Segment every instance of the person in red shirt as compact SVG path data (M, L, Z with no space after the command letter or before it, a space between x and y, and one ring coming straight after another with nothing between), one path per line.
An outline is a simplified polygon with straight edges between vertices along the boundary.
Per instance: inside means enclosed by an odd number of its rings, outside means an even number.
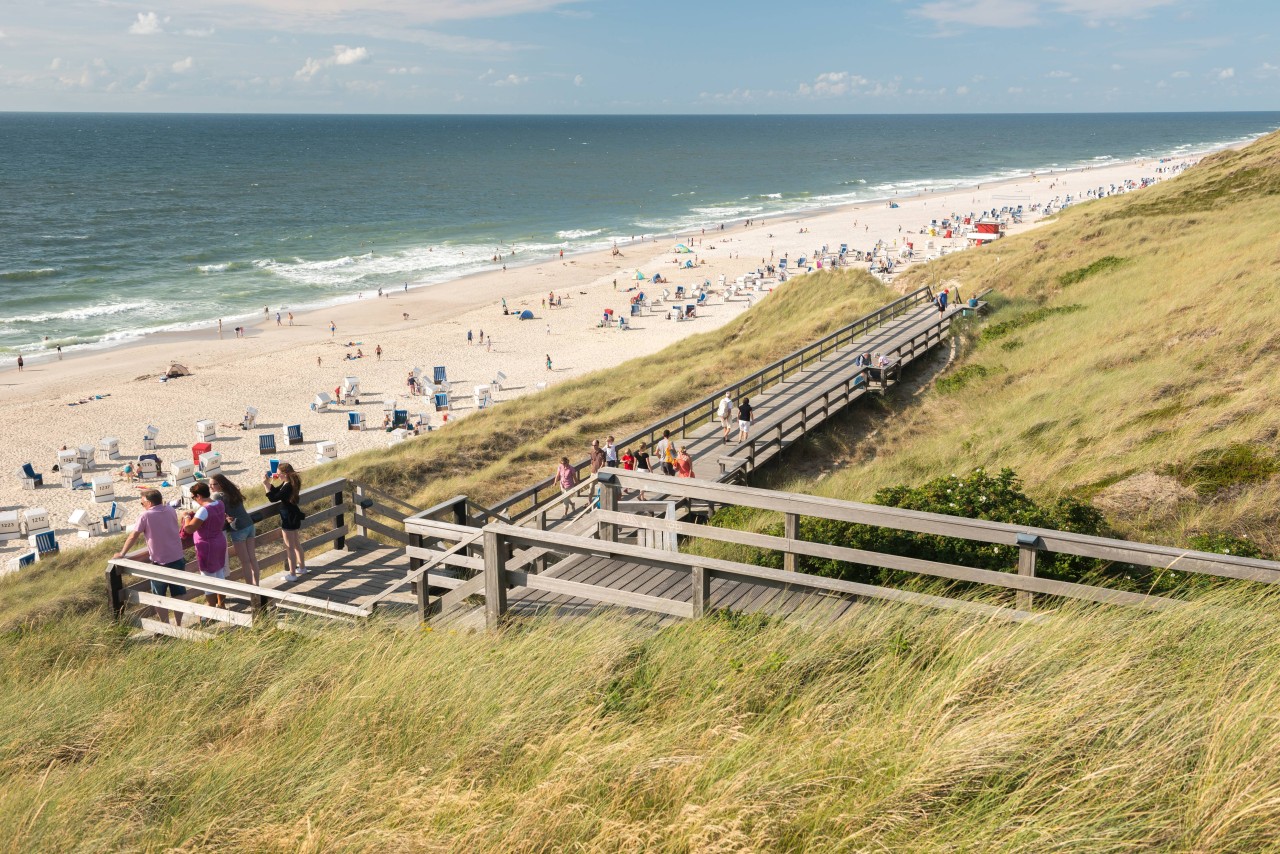
M621 460L623 469L629 471L635 470L635 459L630 448L625 450Z

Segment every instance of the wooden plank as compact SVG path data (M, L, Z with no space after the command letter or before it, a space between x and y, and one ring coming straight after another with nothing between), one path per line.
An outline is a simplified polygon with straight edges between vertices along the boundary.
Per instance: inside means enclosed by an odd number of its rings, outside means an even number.
M207 632L189 628L175 626L168 622L162 622L148 617L140 617L133 620L132 624L144 631L159 635L164 635L184 640L201 641L213 640L214 635Z
M337 604L331 605L319 600L311 600L304 596L290 592L252 585L174 570L150 564L143 564L125 559L112 559L110 563L129 573L146 579L172 582L203 592L219 593L236 598L248 600L257 595L282 603L291 602L351 616L366 616L366 612L362 609Z
M406 513L374 499L370 499L366 497L364 500L370 503L369 507L358 506L358 512L362 515L376 514L387 518L397 522L404 522L407 517Z
M1032 614L996 606L804 574L753 566L699 556L695 561L718 575L736 578L763 579L798 587L808 587L948 610L955 610L986 617L1019 621L1034 618ZM695 560L681 554L654 550L623 544L601 543L549 532L531 531L510 526L495 524L488 528L515 542L554 544L564 550L588 554L614 555L677 570L687 570Z
M252 615L245 612L238 612L220 608L189 600L185 600L138 591L129 591L124 597L127 602L147 606L153 606L172 611L176 611L243 627L252 626Z
M1162 610L1182 604L1179 600L1100 587L1026 576L867 551L709 526L642 518L646 527L714 540L891 569L953 580L992 585L1020 591L1036 592L1107 604L1116 604Z
M405 550L408 556L423 559L432 559L439 558L438 563L446 565L480 571L484 568L483 559L459 554L446 555L446 553L441 551L413 546L409 546ZM407 580L413 581L412 577Z
M407 543L411 542L410 536L403 529L390 526L361 513L356 515L356 524L380 533L399 543Z
M549 591L597 602L682 617L692 617L692 609L688 604L635 593L571 581L564 579L512 570L511 574L513 582L533 589Z
M350 532L347 524L342 527L330 530L324 534L303 541L300 545L304 553L319 546L336 540L345 536ZM285 552L282 550L263 557L259 557L259 566L260 570L285 562Z

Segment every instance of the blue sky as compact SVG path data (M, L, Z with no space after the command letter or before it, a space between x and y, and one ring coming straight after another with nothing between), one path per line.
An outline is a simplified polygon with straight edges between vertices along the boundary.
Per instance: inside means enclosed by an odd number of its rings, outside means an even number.
M796 3L587 0L154 0L3 0L0 4L0 110L383 113L879 113L1088 111L1273 110L1280 106L1280 2L1273 0L820 0Z

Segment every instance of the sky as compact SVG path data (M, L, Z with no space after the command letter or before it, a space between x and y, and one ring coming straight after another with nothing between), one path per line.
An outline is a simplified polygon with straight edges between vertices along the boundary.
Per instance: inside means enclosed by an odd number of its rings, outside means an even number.
M785 114L1276 110L1280 105L1280 3L1275 0L815 0L790 3L738 0L303 0L0 0L0 111L318 113Z

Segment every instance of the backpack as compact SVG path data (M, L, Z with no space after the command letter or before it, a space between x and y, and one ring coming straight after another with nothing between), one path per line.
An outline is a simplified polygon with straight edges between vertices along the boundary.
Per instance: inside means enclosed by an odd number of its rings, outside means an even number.
M677 454L674 450L675 446L673 442L668 441L664 449L664 461L670 463L674 464L677 458Z
M733 403L727 398L723 398L720 403L718 411L718 416L723 418L728 416Z

